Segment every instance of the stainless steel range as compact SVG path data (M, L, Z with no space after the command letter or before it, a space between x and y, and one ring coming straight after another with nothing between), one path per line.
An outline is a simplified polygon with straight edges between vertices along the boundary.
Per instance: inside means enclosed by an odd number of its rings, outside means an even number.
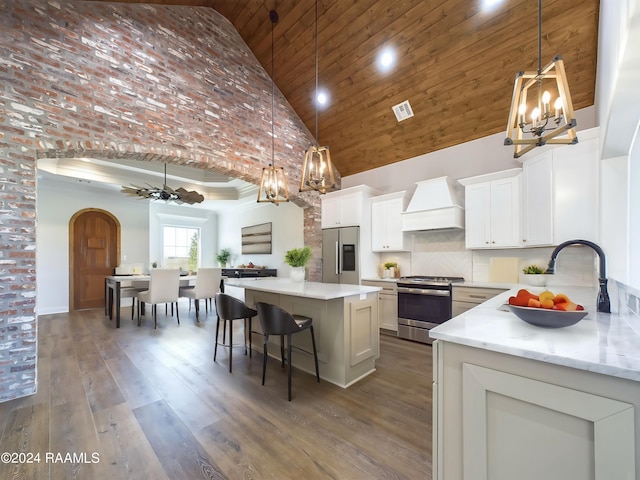
M398 283L398 336L410 340L431 344L433 340L429 339L429 330L434 327L450 319L452 315L452 284L465 281L462 277L411 276L399 278Z

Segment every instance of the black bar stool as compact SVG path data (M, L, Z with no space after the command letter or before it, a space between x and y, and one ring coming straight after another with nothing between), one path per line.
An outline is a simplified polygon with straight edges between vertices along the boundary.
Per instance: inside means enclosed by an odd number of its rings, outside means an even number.
M247 339L249 344L249 355L251 358L251 342L252 318L257 315L257 311L248 307L245 303L227 294L219 292L215 294L215 302L217 317L216 331L214 353L214 361L216 360L218 344L219 345L229 348L229 371L232 372L232 351L234 347L240 345L233 345L233 320L244 320L244 338L245 356L247 353ZM218 340L220 322L221 318L223 322L223 341L221 344ZM226 329L228 319L230 321L229 326L229 343L225 343Z
M287 355L286 357L288 365L288 400L291 401L291 374L292 370L291 357L292 350L291 335L308 329L311 334L317 381L320 382L318 361L316 345L312 322L312 318L300 315L293 315L277 306L259 301L256 305L264 337L263 344L263 362L262 385L264 385L265 381L267 358L267 346L269 335L279 335L281 340L281 358L283 368L285 363L284 342L284 337L287 336ZM300 350L305 351L296 347L292 347Z

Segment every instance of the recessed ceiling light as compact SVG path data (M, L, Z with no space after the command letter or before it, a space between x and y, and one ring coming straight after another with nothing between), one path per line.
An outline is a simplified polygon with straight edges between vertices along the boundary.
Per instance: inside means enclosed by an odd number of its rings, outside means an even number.
M327 93L324 91L319 91L317 95L317 96L316 100L319 105L323 106L327 104L329 99Z
M386 72L391 70L395 64L396 58L395 50L390 47L384 47L378 55L378 59L377 61L379 70L382 72Z
M482 8L485 12L491 10L495 8L505 0L482 0Z

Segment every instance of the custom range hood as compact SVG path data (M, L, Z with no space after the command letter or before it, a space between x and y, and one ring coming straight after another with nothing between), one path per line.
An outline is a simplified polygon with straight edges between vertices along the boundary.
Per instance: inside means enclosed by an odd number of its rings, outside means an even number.
M401 214L402 224L402 231L415 231L449 229L464 229L464 210L461 206L454 186L450 178L445 176L415 183L417 187L405 211Z

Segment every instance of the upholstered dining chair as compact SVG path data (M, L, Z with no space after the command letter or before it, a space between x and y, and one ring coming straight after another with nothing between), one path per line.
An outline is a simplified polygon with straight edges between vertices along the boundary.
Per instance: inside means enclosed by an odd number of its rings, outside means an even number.
M234 347L241 345L233 345L233 320L244 320L244 340L245 356L247 353L247 343L249 344L248 351L251 358L251 342L252 318L257 315L257 311L249 307L242 301L230 295L219 292L215 294L215 302L217 317L214 352L214 363L217 356L217 351L218 345L229 348L229 372L232 372L232 352ZM219 341L219 329L221 319L223 324L223 340L221 344ZM225 343L227 321L229 321L229 343Z
M284 367L285 361L285 348L284 337L288 338L286 342L287 348L286 362L288 363L288 400L291 401L291 386L292 364L291 360L292 348L291 337L292 335L305 330L309 330L311 335L317 381L320 382L318 361L316 345L312 322L312 318L300 315L293 315L278 306L262 302L257 302L256 307L263 334L263 360L262 385L265 384L266 367L268 356L267 348L268 340L270 335L280 335L281 357L282 366ZM300 351L297 347L293 347Z
M220 288L220 284L222 277L222 268L199 268L197 273L195 286L191 287L180 287L180 297L184 297L189 299L189 303L191 306L191 300L195 301L196 320L199 321L199 307L201 298L205 300L205 308L208 314L208 299L213 298Z
M135 305L135 299L137 298L138 307L137 312L138 326L141 326L140 313L140 309L141 303L147 303L152 305L154 321L154 328L157 328L157 304L171 304L173 312L173 305L175 302L177 322L180 324L178 307L179 293L180 273L179 269L152 269L150 275L149 288L145 291L134 293L134 303L132 309Z

